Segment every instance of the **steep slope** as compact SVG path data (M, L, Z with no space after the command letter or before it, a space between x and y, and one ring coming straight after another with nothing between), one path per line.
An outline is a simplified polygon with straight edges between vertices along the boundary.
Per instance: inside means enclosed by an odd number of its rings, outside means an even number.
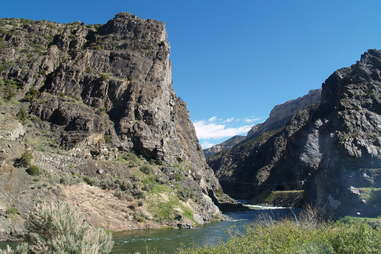
M22 231L22 219L34 203L43 198L65 199L80 207L94 219L94 223L116 231L149 226L155 227L163 225L201 224L221 217L221 213L208 195L214 197L221 192L219 184L212 171L207 165L192 124L189 119L185 103L176 96L172 88L171 65L169 58L169 47L164 25L158 21L141 19L128 13L120 13L104 25L86 25L82 23L61 24L45 21L32 21L20 19L0 19L0 84L1 106L0 143L1 157L0 180L0 225L3 236Z
M208 157L208 163L213 168L225 191L237 198L244 199L251 199L257 197L267 197L260 192L269 192L273 190L293 189L301 179L296 180L293 176L282 175L273 179L271 172L280 162L285 153L285 148L291 136L293 136L295 131L303 126L308 122L309 116L308 108L315 107L320 103L320 98L321 90L312 90L307 95L274 107L266 121L253 127L249 132L246 138L229 149L227 149Z
M215 170L224 188L237 197L252 199L259 202L266 200L272 191L287 191L304 190L304 202L310 203L329 216L338 217L347 215L356 216L380 216L381 212L380 198L381 194L381 142L380 138L381 126L381 50L370 50L361 56L360 61L350 67L341 69L332 74L323 84L320 104L311 105L299 111L281 128L263 133L250 141L243 141L217 159L209 162Z
M230 149L234 146L242 141L247 137L245 136L241 136L237 135L219 144L213 146L209 148L203 150L204 152L204 154L207 159L217 153Z
M323 209L328 215L335 216L351 215L380 216L381 212L380 194L381 182L381 141L380 137L381 129L381 50L370 50L362 55L360 61L350 67L341 69L332 74L323 85L322 102L314 119L315 127L308 132L316 133L316 141L308 144L315 146L316 168L306 187L306 200Z
M321 97L321 89L316 89L308 92L308 94L293 100L288 101L279 105L275 106L270 113L269 118L263 123L254 126L248 133L248 138L255 137L259 136L265 132L278 129L283 128L287 123L297 112L310 106L310 105L319 104Z

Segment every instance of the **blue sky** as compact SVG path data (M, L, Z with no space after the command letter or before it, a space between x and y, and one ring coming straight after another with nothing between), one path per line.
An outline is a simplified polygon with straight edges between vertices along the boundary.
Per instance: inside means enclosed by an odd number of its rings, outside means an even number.
M32 19L43 19L61 22L82 21L86 23L104 23L119 12L125 11L133 13L144 18L153 18L166 23L172 50L171 58L173 62L174 87L178 95L187 102L191 117L196 126L201 142L204 146L217 143L233 135L246 132L252 125L265 119L273 106L303 95L312 89L319 88L324 80L336 69L353 64L363 52L370 48L381 48L381 1L377 0L239 0L117 0L99 1L95 0L37 1L4 1L0 10L0 17L20 17Z

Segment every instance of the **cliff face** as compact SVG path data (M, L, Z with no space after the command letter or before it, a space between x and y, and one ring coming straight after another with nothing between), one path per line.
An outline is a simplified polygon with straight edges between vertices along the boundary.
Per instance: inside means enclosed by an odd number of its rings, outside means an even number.
M252 132L247 139L225 152L212 156L209 162L220 179L222 185L227 192L237 197L251 199L258 202L263 202L271 191L287 191L304 190L304 202L310 203L321 210L329 216L338 217L347 215L356 216L379 216L381 212L380 200L381 194L381 142L380 138L381 114L381 50L370 50L361 56L360 61L350 67L341 69L332 74L325 82L322 88L320 104L305 105L300 109L283 125L278 128L255 135L261 126Z
M316 89L315 90L311 90L308 94L299 98L292 100L286 102L275 106L270 113L269 118L263 123L254 126L248 133L248 138L252 137L259 136L265 132L278 129L284 127L287 123L297 112L310 106L316 104L320 104L321 94L321 89Z
M52 179L47 192L57 198L71 196L69 189L74 187L66 183L76 179L105 191L131 194L133 200L142 200L139 204L145 221L161 224L173 223L174 218L157 218L162 211L147 201L155 197L160 201L178 204L170 208L171 212L181 210L180 214L174 215L180 223L203 223L219 217L220 213L207 194L220 192L219 184L212 171L207 165L192 124L189 119L185 103L177 98L172 88L171 67L168 44L164 24L153 20L144 20L126 13L120 13L104 25L86 25L82 23L60 24L44 21L32 21L20 19L0 19L0 76L1 112L4 119L1 123L0 132L2 155L1 187L5 189L6 179L14 171L21 175L15 181L23 180L23 188L30 188L31 182ZM19 210L18 215L22 218L35 200L29 202L22 191L2 191L1 198L5 210L14 207ZM32 164L41 170L38 180L33 180L24 170ZM124 229L139 227L134 217L137 213L135 209L125 215L132 217L131 221ZM34 159L23 165L15 166L15 162L27 153ZM177 193L173 198L167 188L175 188L170 192ZM91 212L91 207L82 208ZM14 202L17 198L20 204Z
M289 142L301 142L293 135L301 128L308 123L310 116L310 109L316 107L320 102L320 98L321 90L312 90L307 95L276 106L272 110L268 119L263 123L254 126L245 138L230 148L208 157L208 162L215 172L226 192L240 199L254 199L258 202L262 202L262 198L271 190L278 190L300 188L299 183L305 179L305 174L295 177L300 174L283 168L287 168L294 162L287 162L288 155L286 149Z
M337 216L349 215L376 216L381 215L380 197L381 177L381 142L380 138L381 108L381 79L380 75L381 69L381 50L370 50L362 55L360 61L350 67L338 70L327 79L323 85L322 102L314 120L315 124L321 123L310 131L316 134L316 142L309 142L316 147L316 170L311 178L309 183L306 187L306 199L318 207L322 207L328 215Z
M222 143L215 145L207 149L204 149L204 152L205 156L207 159L217 153L230 149L234 146L242 141L247 137L245 136L239 136L237 135L227 140Z

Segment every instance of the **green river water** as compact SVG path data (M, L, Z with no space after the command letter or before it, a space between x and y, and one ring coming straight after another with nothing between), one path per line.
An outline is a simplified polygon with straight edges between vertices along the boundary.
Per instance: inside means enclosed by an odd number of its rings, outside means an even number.
M274 219L281 219L287 217L293 218L295 215L295 210L289 209L278 209L274 210L254 210L242 212L238 212L226 213L232 220L214 223L193 229L182 230L174 229L161 230L139 231L114 234L115 246L112 252L114 254L122 254L137 253L141 254L152 253L176 253L177 248L183 248L209 246L217 245L219 243L228 240L231 236L244 233L247 225L254 223L258 218L264 216L262 215L270 216Z
M177 249L184 248L208 246L212 246L228 240L231 236L244 233L247 225L254 223L259 217L266 216L270 216L276 220L288 217L295 218L296 209L265 209L261 210L253 210L242 212L237 212L225 213L231 218L230 220L213 223L192 229L187 229L181 230L175 229L130 231L123 233L118 233L114 234L115 245L112 254L149 254L176 253ZM0 248L5 246L6 243L0 243ZM14 246L15 242L10 244Z

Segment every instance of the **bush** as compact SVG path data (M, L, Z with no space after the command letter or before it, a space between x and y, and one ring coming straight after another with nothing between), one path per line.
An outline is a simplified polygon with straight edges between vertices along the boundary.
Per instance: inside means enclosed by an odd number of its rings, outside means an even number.
M13 207L10 207L12 208L8 208L6 211L6 214L11 215L16 215L18 212L17 208Z
M0 251L0 254L30 254L39 253L62 254L106 254L112 251L113 243L111 234L102 229L96 228L87 223L82 214L72 207L65 203L61 202L56 202L52 203L44 203L37 205L30 215L26 224L29 232L28 240L28 244L23 244L14 250L8 247L5 251Z
M33 157L31 152L27 151L25 152L24 152L20 158L16 159L15 164L16 167L30 167Z
M16 95L17 91L16 93L16 88L15 88L12 86L6 86L4 89L4 99L5 97L6 101L9 101Z
M26 119L27 121L28 115L24 108L22 106L16 115L17 119L21 121L23 123L25 123Z
M3 90L4 98L8 101L9 101L17 94L17 90L21 87L21 83L15 80L4 79L3 78L1 83L0 81L1 86L3 86Z
M153 173L152 168L146 165L145 166L141 166L139 169L141 172L148 175Z
M112 75L112 73L101 73L100 76L101 80L106 81L110 79L111 79Z
M214 247L209 247L194 249L185 249L180 251L181 254L228 254L232 253L251 254L377 254L381 253L381 229L375 229L363 222L356 222L351 224L319 222L317 223L310 220L306 221L302 220L296 221L287 220L276 222L269 220L262 220L261 222L249 227L246 234L242 236L233 237L227 242Z
M10 248L12 247L7 246L6 249L2 250L0 248L0 254L28 254L28 245L24 243L22 244L21 244L14 249Z
M33 176L37 176L40 175L40 171L39 167L35 166L36 165L31 165L30 167L26 169L26 171L29 175Z
M33 88L32 89L31 88L25 96L24 99L26 101L32 102L34 99L38 98L39 95L40 97L40 92L37 90Z

